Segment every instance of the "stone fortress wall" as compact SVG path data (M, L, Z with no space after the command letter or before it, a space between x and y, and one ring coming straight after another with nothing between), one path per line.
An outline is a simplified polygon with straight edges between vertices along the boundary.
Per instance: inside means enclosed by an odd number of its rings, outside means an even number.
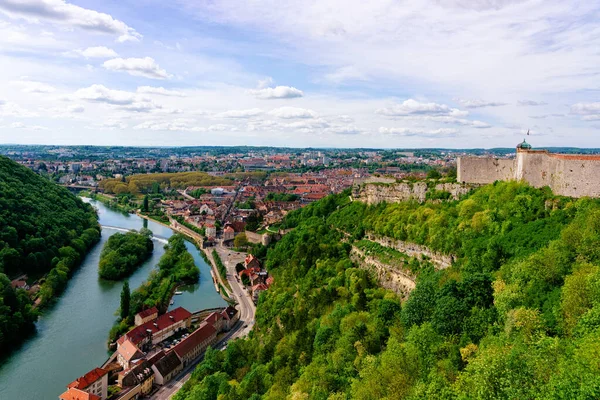
M457 182L480 184L488 184L498 180L522 180L537 188L549 186L555 194L577 198L586 196L591 197L600 197L600 156L594 155L580 155L552 154L545 150L517 149L517 159L502 159L467 157L460 157L457 162Z

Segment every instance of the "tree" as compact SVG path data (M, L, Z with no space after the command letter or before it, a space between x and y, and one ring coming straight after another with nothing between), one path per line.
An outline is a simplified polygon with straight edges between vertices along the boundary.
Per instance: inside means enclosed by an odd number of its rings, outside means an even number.
M234 246L237 248L243 248L247 246L249 242L245 233L241 233L237 235L234 240Z
M149 205L148 203L149 199L148 195L145 195L143 200L143 204L142 211L147 212L149 211Z
M130 301L131 295L128 280L126 280L123 285L122 291L121 294L120 313L121 319L125 319L129 317L130 309Z

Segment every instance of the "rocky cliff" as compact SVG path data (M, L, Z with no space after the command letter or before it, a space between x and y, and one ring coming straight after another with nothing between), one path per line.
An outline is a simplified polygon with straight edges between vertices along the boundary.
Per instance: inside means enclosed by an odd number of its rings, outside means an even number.
M435 252L428 248L428 247L409 242L394 239L387 237L382 237L374 235L373 233L367 232L365 238L386 247L394 249L408 255L408 256L415 257L422 260L425 257L433 264L436 269L444 269L449 267L454 260L454 256Z
M378 282L385 288L393 291L404 298L408 297L408 295L415 287L415 277L411 275L408 271L404 270L401 265L394 265L386 264L374 257L367 255L359 248L353 246L349 257L360 267L372 271L375 275Z
M416 200L423 203L427 197L427 193L435 191L438 195L443 192L447 192L450 200L458 200L460 196L466 194L471 190L473 186L464 184L454 183L440 183L428 188L427 182L418 182L414 183L408 182L403 182L399 183L389 183L385 184L379 183L366 183L362 185L353 187L353 199L364 202L370 205L382 202L395 203L410 200Z

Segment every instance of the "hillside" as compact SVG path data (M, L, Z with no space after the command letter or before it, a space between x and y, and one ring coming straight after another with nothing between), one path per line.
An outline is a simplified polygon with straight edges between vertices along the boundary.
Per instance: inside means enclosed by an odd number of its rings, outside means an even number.
M367 205L349 202L348 193L329 197L288 215L285 225L296 228L267 252L267 267L276 280L273 286L260 297L255 328L249 338L230 343L224 352L210 350L176 399L402 399L555 399L600 397L600 339L600 218L600 201L587 199L571 200L512 181L481 187L459 201ZM378 246L366 246L365 233L417 243L455 258L451 267L437 269L430 263L416 264L402 257L416 277L416 285L406 300L378 286L370 272L353 264L349 256L353 244L376 250ZM393 263L395 258L386 253L387 261Z
M100 232L96 214L92 207L84 203L68 191L37 175L28 169L4 157L0 158L0 349L21 339L24 332L32 329L36 317L31 308L31 302L25 290L13 290L7 275L12 277L27 273L30 281L48 274L40 280L41 287L37 295L42 305L50 301L64 286L72 269L77 266L89 248L99 240Z

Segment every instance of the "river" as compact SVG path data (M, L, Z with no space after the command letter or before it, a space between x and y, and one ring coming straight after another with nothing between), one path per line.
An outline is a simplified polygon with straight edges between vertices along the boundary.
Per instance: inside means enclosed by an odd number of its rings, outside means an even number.
M115 312L119 306L122 283L99 280L97 271L100 253L109 236L119 231L111 227L122 229L139 229L145 226L153 232L155 238L153 255L128 279L132 290L142 283L164 253L164 241L174 234L172 230L154 222L145 220L135 215L125 214L110 209L98 202L89 200L98 210L100 224L108 228L103 228L101 240L88 254L78 270L72 276L66 289L54 305L45 311L37 323L37 332L6 358L0 360L0 400L13 400L57 399L69 383L95 367L101 366L108 357L106 342L108 333L116 319ZM175 304L170 307L182 306L191 311L227 305L215 290L210 273L210 269L192 243L185 243L201 272L200 281L196 284L185 287L182 295L174 296Z

